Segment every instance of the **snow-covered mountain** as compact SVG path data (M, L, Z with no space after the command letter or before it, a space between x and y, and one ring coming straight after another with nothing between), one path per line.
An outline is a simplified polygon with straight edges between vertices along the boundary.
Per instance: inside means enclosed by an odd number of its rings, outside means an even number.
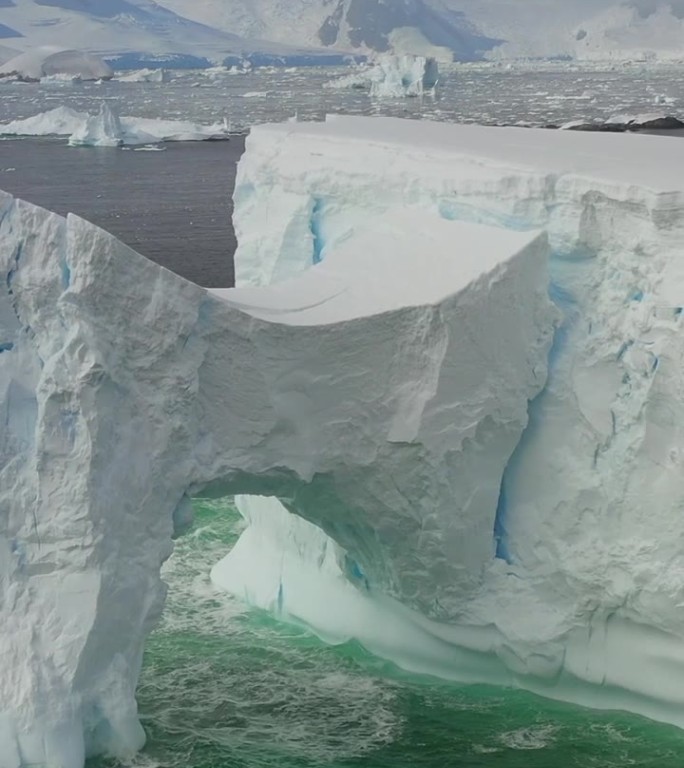
M654 54L659 57L675 58L684 57L684 0L160 0L168 7L180 14L213 27L241 35L308 46L324 46L342 50L385 50L390 47L425 54L436 47L460 59L479 58L557 57L588 58L628 58Z
M159 55L184 54L217 61L228 55L258 53L282 56L396 50L458 59L535 57L614 58L652 57L675 58L684 57L684 0L445 0L158 0L0 0L0 46L17 51L40 45L54 45L94 51L106 55L140 52Z
M477 59L499 42L482 34L456 6L450 7L440 0L201 0L163 0L164 4L178 13L208 25L242 35L313 47L325 47L349 51L386 51L392 48L407 50L416 53L428 53L440 48L450 58Z
M684 58L684 0L568 0L447 0L452 8L458 8L482 33L506 41L486 54L491 58L550 57L566 56L581 59L621 59L650 57L667 58Z
M270 41L247 39L231 30L189 19L152 0L0 0L0 36L3 46L18 50L47 45L94 51L105 56L113 56L138 52L157 55L179 54L217 61L229 55L239 56L254 51L275 55L295 55L300 51L295 47Z

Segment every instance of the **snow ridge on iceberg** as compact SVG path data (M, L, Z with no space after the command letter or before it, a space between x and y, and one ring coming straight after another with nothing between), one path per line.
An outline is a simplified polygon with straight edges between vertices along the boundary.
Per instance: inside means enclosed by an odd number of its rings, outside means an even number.
M159 568L171 552L174 526L186 522L190 496L199 491L210 494L257 493L276 496L326 540L329 562L352 586L391 600L395 621L408 628L403 606L430 607L478 591L483 571L493 555L492 531L502 473L527 423L527 404L543 387L556 314L547 296L547 243L542 233L507 233L444 219L435 212L398 208L359 228L309 272L278 286L209 292L144 259L111 236L75 216L63 218L4 195L0 223L0 404L7 425L0 438L0 624L13 629L0 637L3 668L0 678L0 765L4 768L44 765L79 768L88 754L130 755L144 743L134 698L144 640L159 616L166 595Z

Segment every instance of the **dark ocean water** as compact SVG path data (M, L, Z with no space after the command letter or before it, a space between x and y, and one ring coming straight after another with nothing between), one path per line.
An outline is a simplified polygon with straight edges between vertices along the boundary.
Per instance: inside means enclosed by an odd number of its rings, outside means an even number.
M16 196L61 214L76 213L110 232L142 254L194 282L209 287L233 286L233 256L236 244L232 226L232 194L237 163L244 150L244 137L235 137L227 142L168 143L163 151L120 150L115 148L69 147L64 139L31 139L0 141L0 188Z
M170 586L168 606L161 624L148 643L139 694L141 716L148 735L148 746L130 765L136 768L505 768L680 768L684 763L684 732L623 713L592 711L549 701L515 690L459 686L409 675L373 657L356 643L328 647L304 628L280 624L267 614L249 609L211 586L208 570L234 545L242 525L231 501L196 501L196 525L178 544L163 573ZM176 144L161 153L67 148L62 142L38 140L0 142L0 188L62 213L73 211L101 225L150 258L199 283L212 286L231 285L234 240L230 219L230 197L242 140L216 144ZM88 768L122 768L120 763L98 759Z

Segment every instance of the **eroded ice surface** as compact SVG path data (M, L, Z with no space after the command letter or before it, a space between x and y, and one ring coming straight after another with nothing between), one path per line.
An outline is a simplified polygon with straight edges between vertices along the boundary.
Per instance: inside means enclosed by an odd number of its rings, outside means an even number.
M259 551L273 552L272 530L288 530L287 510L271 503L260 513L260 501L239 502L252 522L234 556L254 565L237 573L229 558L213 572L217 582L260 605L304 619L325 635L352 635L404 666L462 680L494 679L590 706L623 708L684 726L684 618L679 606L684 598L684 378L684 258L684 198L680 168L684 158L684 143L651 137L453 126L383 119L336 118L324 123L254 128L237 178L235 222L239 243L236 264L238 285L262 285L290 278L331 254L359 227L398 207L417 206L449 220L484 222L509 231L547 230L552 250L550 293L563 316L551 351L549 382L530 406L530 421L504 473L493 536L499 556L489 562L476 594L458 588L430 607L417 590L397 597L416 611L410 622L426 632L422 641L398 648L377 622L369 626L360 607L343 630L314 596L306 606L286 579L314 584L317 559L297 556L316 547L320 534L291 523L283 572L266 587L268 565L259 563ZM444 657L430 644L437 639L447 643ZM415 565L417 573L430 567L430 560Z
M421 628L408 632L413 620L476 596L495 551L494 531L501 476L528 422L528 402L542 390L557 313L548 298L547 239L539 232L515 233L449 220L421 207L393 209L349 231L315 268L280 285L211 293L153 264L78 217L63 218L4 195L0 210L0 407L6 426L0 437L0 625L11 630L0 633L0 767L81 768L86 754L130 755L144 743L134 698L144 640L159 616L166 595L158 570L171 551L173 530L187 523L190 494L274 494L300 516L301 529L291 529L289 517L273 522L313 553L325 547L324 567L340 584L339 624L330 635L357 634L364 623L355 608L387 600L387 624L406 631L402 654L423 659L439 646L443 663L464 654ZM252 597L267 602L277 574L265 548L252 551L248 532L239 545L267 575L244 574L263 588ZM295 607L304 595L289 594L296 582L279 585L281 604ZM295 574L318 568L319 557L309 559ZM318 623L316 610L303 618ZM287 514L275 499L276 515ZM229 579L231 562L220 568Z

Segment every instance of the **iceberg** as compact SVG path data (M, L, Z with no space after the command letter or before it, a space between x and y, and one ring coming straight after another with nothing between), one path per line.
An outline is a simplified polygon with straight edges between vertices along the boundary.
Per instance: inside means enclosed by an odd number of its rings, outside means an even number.
M649 136L456 126L387 119L332 117L325 123L257 127L249 135L235 190L236 284L265 285L291 279L336 250L354 231L399 206L417 205L451 220L487 224L512 233L538 229L547 232L551 248L549 292L562 316L550 354L548 382L529 407L529 422L503 473L493 534L496 554L481 573L477 595L458 589L429 607L396 592L390 595L410 611L410 626L423 632L423 639L398 648L391 622L345 619L344 627L329 622L331 609L312 598L305 606L285 581L263 583L270 570L258 553L286 548L285 567L302 585L331 576L317 574L317 559L300 555L324 546L317 537L272 501L259 515L260 500L239 500L249 523L242 542L213 573L216 583L255 604L307 622L325 638L351 636L405 668L462 681L492 681L520 686L546 696L595 707L628 710L684 727L684 622L681 617L684 523L679 513L684 500L682 387L684 266L679 253L684 237L684 195L678 170L684 145ZM252 566L240 570L231 564L232 557Z
M177 141L228 140L230 131L227 121L206 125L184 121L124 116L119 117L106 102L102 102L98 115L80 112L63 106L23 119L0 125L0 136L69 136L69 143L73 146L125 146Z
M116 77L117 82L136 83L165 83L169 82L169 72L165 69L154 69L145 68L126 74L121 74Z
M401 55L379 55L371 76L371 95L380 98L414 97L421 96L434 91L439 79L439 68L437 62L434 58L407 54Z
M362 67L358 71L329 82L326 87L338 89L359 89L370 90L371 96L378 98L394 98L417 97L434 92L439 80L439 66L435 58L407 54L399 55L391 54L378 55L370 67Z
M124 145L124 131L118 115L113 112L107 103L103 102L97 116L87 116L84 122L80 123L69 139L69 145L74 146L103 146L118 147ZM148 143L154 141L154 137L149 136L143 143Z
M547 294L547 240L541 232L516 233L442 219L436 211L396 209L361 227L314 269L279 285L207 291L144 259L107 234L75 216L63 218L7 196L2 199L0 262L6 288L0 296L0 403L7 427L0 435L0 585L0 622L15 629L1 635L0 755L20 755L16 765L81 768L85 755L104 753L125 758L143 743L134 696L144 640L160 614L166 592L158 571L171 552L174 529L185 526L192 494L260 493L276 495L320 533L336 539L329 556L370 589L425 607L477 590L483 568L494 555L492 533L502 473L528 421L527 404L543 387L556 314ZM489 360L477 373L467 360Z
M0 622L11 631L0 634L0 767L81 768L86 755L129 756L144 743L134 698L144 641L159 617L166 594L159 567L172 552L172 537L187 526L191 496L236 496L247 525L234 549L211 572L215 584L287 620L303 622L331 643L350 637L408 670L460 681L512 685L585 706L624 709L684 727L684 556L684 402L681 372L684 366L684 196L680 174L684 143L647 136L464 126L380 118L336 117L323 122L254 127L238 170L235 198L237 288L209 291L167 272L76 215L64 218L3 195L0 206L0 404L6 428L0 432Z
M29 81L39 81L43 79L58 76L66 76L82 80L90 80L111 79L115 73L101 58L91 53L49 46L42 46L27 51L3 63L0 69L0 78L12 76Z

